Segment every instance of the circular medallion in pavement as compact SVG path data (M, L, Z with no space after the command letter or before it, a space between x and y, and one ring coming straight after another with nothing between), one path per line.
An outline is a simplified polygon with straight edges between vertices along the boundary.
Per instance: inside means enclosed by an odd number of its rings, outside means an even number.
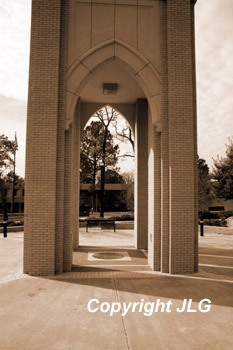
M103 253L99 252L101 253L97 253L93 255L94 258L99 259L119 259L124 257L124 255L120 253L106 252L101 252Z

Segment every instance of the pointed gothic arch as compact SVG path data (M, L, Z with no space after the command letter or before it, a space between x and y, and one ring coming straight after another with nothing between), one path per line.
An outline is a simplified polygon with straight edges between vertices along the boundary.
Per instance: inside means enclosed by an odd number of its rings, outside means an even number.
M72 120L73 118L75 107L82 90L89 80L93 78L93 73L98 66L102 65L109 60L115 60L132 76L145 93L147 99L151 110L153 122L159 130L161 126L160 113L161 75L157 69L139 52L122 41L115 39L103 43L89 50L83 55L72 63L67 72L67 119Z

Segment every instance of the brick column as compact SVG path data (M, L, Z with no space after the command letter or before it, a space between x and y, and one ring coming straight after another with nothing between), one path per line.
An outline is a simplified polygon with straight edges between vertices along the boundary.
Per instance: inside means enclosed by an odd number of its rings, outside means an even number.
M73 191L72 184L72 149L73 129L71 125L70 130L66 130L65 137L65 172L64 177L65 183L64 190L65 188L64 197L64 217L63 240L63 271L71 271L72 261L72 221L71 215L72 211L72 189Z
M24 272L33 275L45 275L54 274L55 270L55 246L56 180L57 133L58 103L60 36L60 1L54 0L32 0L31 47L30 64L28 107L27 130L26 163L25 212L24 259Z
M169 125L169 236L169 248L170 252L169 257L169 273L189 273L194 272L194 264L195 218L196 200L195 171L196 151L194 147L196 142L195 117L193 94L194 96L193 85L194 78L193 73L192 25L191 12L191 1L183 0L167 0L167 43L168 65L168 103Z
M153 270L160 271L161 267L161 153L160 140L161 138L160 133L156 132L155 126L149 121L148 136L148 146L149 162L148 191L148 263Z
M72 151L73 155L72 166L72 226L73 246L73 250L77 250L79 246L79 208L80 186L80 130L81 108L81 104L79 100L76 106L74 120L73 125L74 129Z
M67 47L68 39L67 41L68 23L68 0L61 0L61 42L60 57L59 80L59 106L58 115L57 138L57 160L56 183L56 227L55 252L56 256L55 261L55 267L56 273L63 273L63 231L64 223L63 219L64 209L64 162L65 140L65 130L66 108L66 78L67 56Z
M194 172L195 188L195 199L194 197L195 203L195 214L196 214L194 218L194 271L197 272L198 270L198 174L197 147L197 123L196 96L196 73L195 50L195 25L194 21L195 17L194 14L194 7L196 0L192 0L194 1L191 4L191 40L192 58L193 80L193 106L194 116L193 120L194 136L194 168L195 174Z
M161 143L161 272L168 273L169 271L169 130L168 107L168 84L167 61L167 3L163 1L159 2L160 8L160 46L161 68L161 76L162 80L161 89L161 120L162 124Z
M135 156L136 160L135 169L135 233L136 231L135 240L135 245L138 249L142 248L147 249L148 241L148 224L147 220L148 216L148 105L146 99L138 99L136 105L135 141Z

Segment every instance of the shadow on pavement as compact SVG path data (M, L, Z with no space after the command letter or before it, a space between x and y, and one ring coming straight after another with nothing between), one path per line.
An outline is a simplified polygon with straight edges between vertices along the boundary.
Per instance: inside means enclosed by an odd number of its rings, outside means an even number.
M82 286L89 286L106 289L115 290L125 298L132 296L132 294L137 295L139 300L145 296L150 296L156 298L162 298L182 300L187 299L191 299L195 302L199 302L203 299L210 299L212 304L222 306L233 307L233 285L232 281L216 280L212 280L200 275L205 273L205 267L201 267L201 272L188 275L179 276L154 273L147 264L147 259L144 252L134 249L126 248L88 247L83 247L74 256L74 264L71 272L65 273L47 278L51 279ZM101 251L101 250L118 252L127 251L128 255L132 258L130 261L92 261L88 260L88 253L92 252ZM233 270L229 270L231 274Z

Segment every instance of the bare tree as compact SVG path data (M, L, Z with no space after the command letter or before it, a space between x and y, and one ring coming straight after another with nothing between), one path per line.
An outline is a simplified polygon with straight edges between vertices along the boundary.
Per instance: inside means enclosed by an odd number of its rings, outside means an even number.
M117 124L115 127L116 138L123 142L125 141L129 141L132 147L133 153L134 151L134 141L133 134L131 128L127 125L119 131L118 132ZM130 156L134 157L134 155L127 155Z
M113 108L108 108L106 105L105 107L97 112L96 111L95 117L97 117L101 123L102 125L103 141L102 150L103 158L102 160L105 166L106 151L106 148L107 138L109 131L110 124L116 122L117 117L117 113L116 112Z
M123 157L134 157L134 139L132 131L127 122L124 127L120 129L119 125L119 121L120 115L114 108L107 106L104 107L104 108L95 113L94 117L96 117L102 124L104 132L104 137L106 141L106 137L107 133L112 127L114 130L113 137L114 137L121 142L128 142L131 144L132 148L132 152L128 152L123 154L124 155L118 155L118 158ZM103 143L103 152L106 143L107 142Z

